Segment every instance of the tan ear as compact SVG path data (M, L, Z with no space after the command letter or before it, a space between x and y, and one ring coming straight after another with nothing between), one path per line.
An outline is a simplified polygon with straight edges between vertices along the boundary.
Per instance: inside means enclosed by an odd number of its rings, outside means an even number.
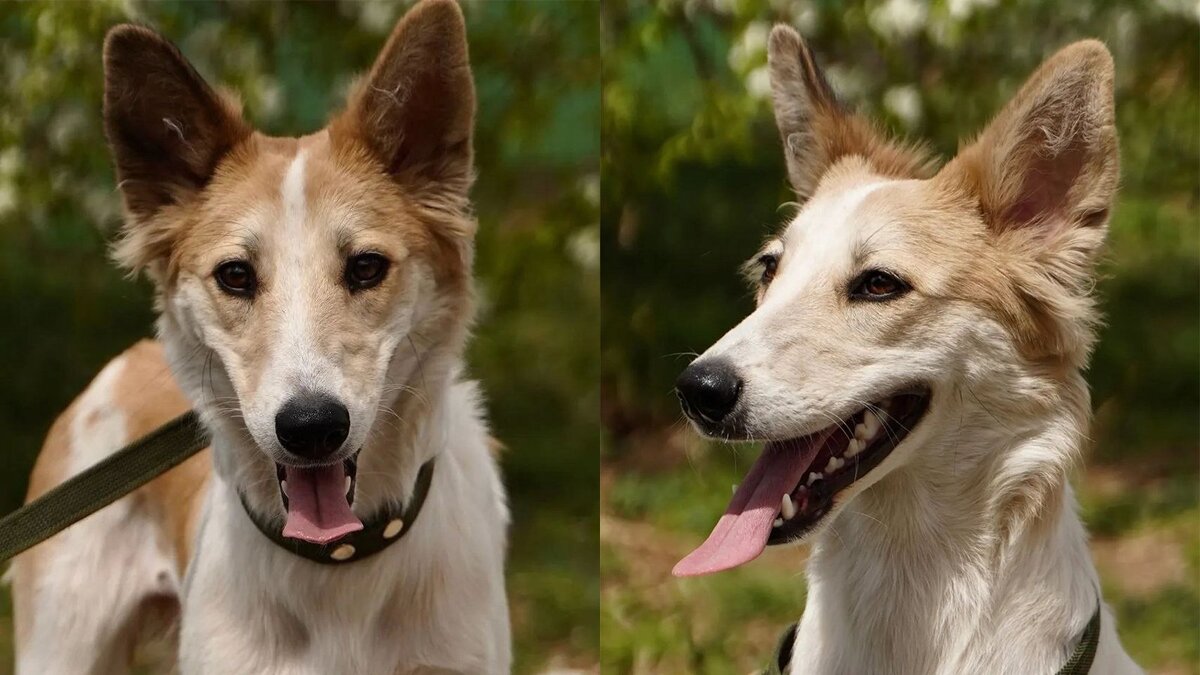
M1107 48L1098 41L1087 39L1064 48L1044 62L980 136L943 169L945 176L962 184L976 196L989 226L996 232L1035 227L1044 241L1060 239L1072 229L1094 229L1094 237L1074 237L1075 242L1091 241L1089 255L1099 247L1118 182L1118 149L1113 97L1114 64Z
M1091 294L1094 263L1102 246L1118 178L1118 151L1113 98L1114 66L1110 55L1102 43L1091 40L1071 44L1048 59L975 141L960 152L934 179L975 202L1006 261L1005 278L1011 281L1014 298L1004 311L1028 354L1035 358L1050 356L1072 358L1081 367L1094 342L1098 317Z
M462 11L453 0L425 0L408 12L395 27L366 79L353 91L347 109L334 123L332 131L335 139L351 138L366 147L383 170L399 181L421 189L465 195L473 179L472 144L475 98Z
M790 181L801 202L811 197L824 173L843 157L860 156L880 175L902 178L923 178L932 174L932 161L920 148L890 140L864 118L851 112L839 101L801 36L788 25L777 25L770 34L768 60L775 116L783 144Z
M211 178L222 156L253 132L243 120L238 107L213 90L172 44L148 28L126 24L114 27L107 33L103 54L105 76L104 123L126 207L135 220L144 220L168 205L178 203L202 189Z

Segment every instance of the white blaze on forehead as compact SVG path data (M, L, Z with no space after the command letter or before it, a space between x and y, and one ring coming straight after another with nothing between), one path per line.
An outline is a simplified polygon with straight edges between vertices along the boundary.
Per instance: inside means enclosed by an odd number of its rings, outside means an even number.
M299 238L302 231L306 215L305 186L305 174L306 150L300 150L289 166L284 176L281 189L282 202L284 214L283 225L286 230L287 239Z
M275 258L272 266L276 279L273 285L281 310L280 332L271 370L266 376L286 389L301 384L295 380L308 380L314 377L317 346L314 333L317 326L310 325L314 319L309 306L316 294L309 287L315 277L317 255L312 239L318 234L307 222L309 212L306 196L306 150L300 150L288 166L281 184L281 217L272 253ZM291 394L281 392L285 397Z
M777 277L767 297L788 297L808 286L813 279L839 270L847 265L857 243L872 233L863 231L867 225L879 226L878 222L862 213L862 206L869 196L884 187L900 182L884 179L826 195L817 194L789 225L783 237L784 250L781 273Z

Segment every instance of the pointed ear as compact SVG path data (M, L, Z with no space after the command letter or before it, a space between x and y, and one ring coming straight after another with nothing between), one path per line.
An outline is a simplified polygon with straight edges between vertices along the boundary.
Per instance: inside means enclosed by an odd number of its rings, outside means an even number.
M117 176L128 212L138 222L156 214L162 207L181 202L203 188L210 180L221 158L234 146L251 135L252 129L243 121L238 106L217 94L200 76L173 45L146 27L126 24L111 28L105 40L103 55L105 76L104 119L106 134L115 161Z
M932 162L921 148L890 140L864 118L851 112L839 101L802 37L788 25L777 25L770 34L768 60L775 117L783 145L790 181L801 202L811 197L825 172L843 157L860 156L880 175L902 178L928 177L932 172Z
M337 138L351 137L366 148L387 174L411 187L453 197L455 201L464 199L473 179L472 144L475 98L462 11L453 0L425 0L408 12L396 26L367 77L352 93L347 110L334 122L332 134Z
M1055 54L1041 66L987 128L942 171L974 193L989 226L996 232L1033 228L1042 241L1060 239L1074 230L1093 230L1092 236L1071 238L1078 244L1088 240L1086 254L1093 255L1100 245L1118 181L1118 148L1113 96L1114 65L1107 48L1096 40L1074 43Z

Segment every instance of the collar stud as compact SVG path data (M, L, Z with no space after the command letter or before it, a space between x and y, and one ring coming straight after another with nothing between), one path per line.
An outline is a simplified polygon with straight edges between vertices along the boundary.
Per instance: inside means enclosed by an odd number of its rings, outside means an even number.
M397 536L403 527L403 520L399 518L395 518L388 523L383 532L382 535L385 539L391 539Z

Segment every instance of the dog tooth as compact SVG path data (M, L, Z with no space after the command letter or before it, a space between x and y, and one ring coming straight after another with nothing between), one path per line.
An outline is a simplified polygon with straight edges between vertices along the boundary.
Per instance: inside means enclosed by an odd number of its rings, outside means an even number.
M855 427L854 431L854 435L855 439L865 440L868 434L866 426L862 423L858 423Z
M831 473L841 468L845 463L841 458L834 456L830 457L825 467L825 473Z
M796 515L795 507L792 502L789 495L785 493L781 499L781 514L785 520L789 520Z
M731 487L731 493L736 494L738 486L737 484L732 484Z
M868 439L874 437L880 429L882 425L880 418L873 412L869 411L865 414L863 424L866 430Z
M783 522L784 522L782 518L777 518L773 523L773 527L777 528L781 526L782 526Z
M286 497L287 493L287 485L286 480L281 480L280 483L280 487L282 492Z
M815 482L824 478L823 474L818 472L814 472L809 474L808 479L806 483L807 486L812 486Z
M848 458L853 458L862 450L864 446L863 442L856 438L850 441L845 451L844 456Z
M350 476L346 476L345 481L345 493L349 495L352 485L352 480Z

